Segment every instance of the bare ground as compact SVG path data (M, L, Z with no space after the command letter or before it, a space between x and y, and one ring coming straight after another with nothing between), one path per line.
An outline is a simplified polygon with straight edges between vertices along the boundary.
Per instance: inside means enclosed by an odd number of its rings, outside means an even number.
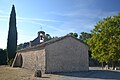
M0 80L29 80L31 76L33 73L31 71L24 69L18 68L14 68L6 66L0 66Z
M54 75L52 74L44 74L43 73L42 78L38 78L34 77L34 71L28 70L29 69L18 68L14 68L6 66L0 66L0 80L58 80L57 77L57 75L52 76ZM59 76L59 75L58 74L58 76Z
M6 66L0 66L0 80L120 80L120 71L118 70L119 71L105 70L101 70L97 68L97 71L96 68L85 72L80 72L64 73L48 74L44 74L43 73L42 78L38 78L34 77L34 72L26 69L20 68L14 68Z

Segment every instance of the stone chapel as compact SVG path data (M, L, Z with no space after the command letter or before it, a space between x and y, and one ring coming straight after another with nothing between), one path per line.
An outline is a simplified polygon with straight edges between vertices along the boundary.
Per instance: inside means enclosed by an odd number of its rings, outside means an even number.
M46 73L63 72L83 71L88 71L89 69L88 51L88 45L76 38L72 36L68 35L63 36L58 38L56 38L46 41L45 38L45 32L43 31L39 31L38 34L37 38L36 38L32 41L31 41L26 44L24 44L24 48L20 50L18 50L13 63L12 65L13 67L17 67L26 68L32 70L37 70L35 69L41 70Z

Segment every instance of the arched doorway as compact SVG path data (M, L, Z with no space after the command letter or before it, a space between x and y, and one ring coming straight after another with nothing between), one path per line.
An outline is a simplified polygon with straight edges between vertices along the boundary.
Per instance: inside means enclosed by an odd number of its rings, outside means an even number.
M23 58L21 54L17 54L15 61L13 65L13 67L22 67L23 62Z
M20 54L19 53L18 59L18 63L19 63L18 67L22 67L23 61L22 55Z

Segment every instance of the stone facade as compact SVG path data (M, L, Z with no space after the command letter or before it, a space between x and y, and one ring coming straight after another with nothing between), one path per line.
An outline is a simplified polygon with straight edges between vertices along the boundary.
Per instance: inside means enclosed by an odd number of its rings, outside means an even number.
M45 49L43 48L34 48L29 50L23 51L18 51L17 55L16 54L16 59L14 60L13 67L17 67L16 66L25 68L33 70L40 69L38 70L43 70L44 72L45 68ZM22 65L21 66L17 66L19 65L21 61L17 59L19 59L19 56L18 55L21 55L22 57Z
M45 50L46 48L46 72L65 72L80 71L87 71L89 66L88 63L89 65L88 60L88 46L87 46L84 44L71 37L66 37L66 38L56 42L47 46L46 46Z
M38 69L43 71L44 72L48 73L57 72L64 72L81 71L88 71L89 67L88 54L88 46L82 42L81 42L75 38L71 36L65 36L63 37L62 37L50 40L46 42L40 43L42 44L29 48L28 48L18 51L15 58L12 67L17 66L29 69L34 70ZM19 56L19 55L22 57L21 59Z

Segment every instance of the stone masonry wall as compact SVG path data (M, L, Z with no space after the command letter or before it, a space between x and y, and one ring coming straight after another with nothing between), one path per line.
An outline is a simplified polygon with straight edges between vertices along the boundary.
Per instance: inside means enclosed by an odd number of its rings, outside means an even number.
M88 46L82 43L71 37L67 37L69 38L66 38L57 42L54 43L47 46L46 47L46 51L45 49L46 55L46 71L47 73L54 72L65 72L80 71L87 71L89 69L88 54Z
M23 52L19 52L20 55L21 53L23 60L23 62L22 67L25 68L33 70L38 69L40 70L41 68L44 72L45 68L45 49L35 49L37 50L32 50L24 52L23 50Z

